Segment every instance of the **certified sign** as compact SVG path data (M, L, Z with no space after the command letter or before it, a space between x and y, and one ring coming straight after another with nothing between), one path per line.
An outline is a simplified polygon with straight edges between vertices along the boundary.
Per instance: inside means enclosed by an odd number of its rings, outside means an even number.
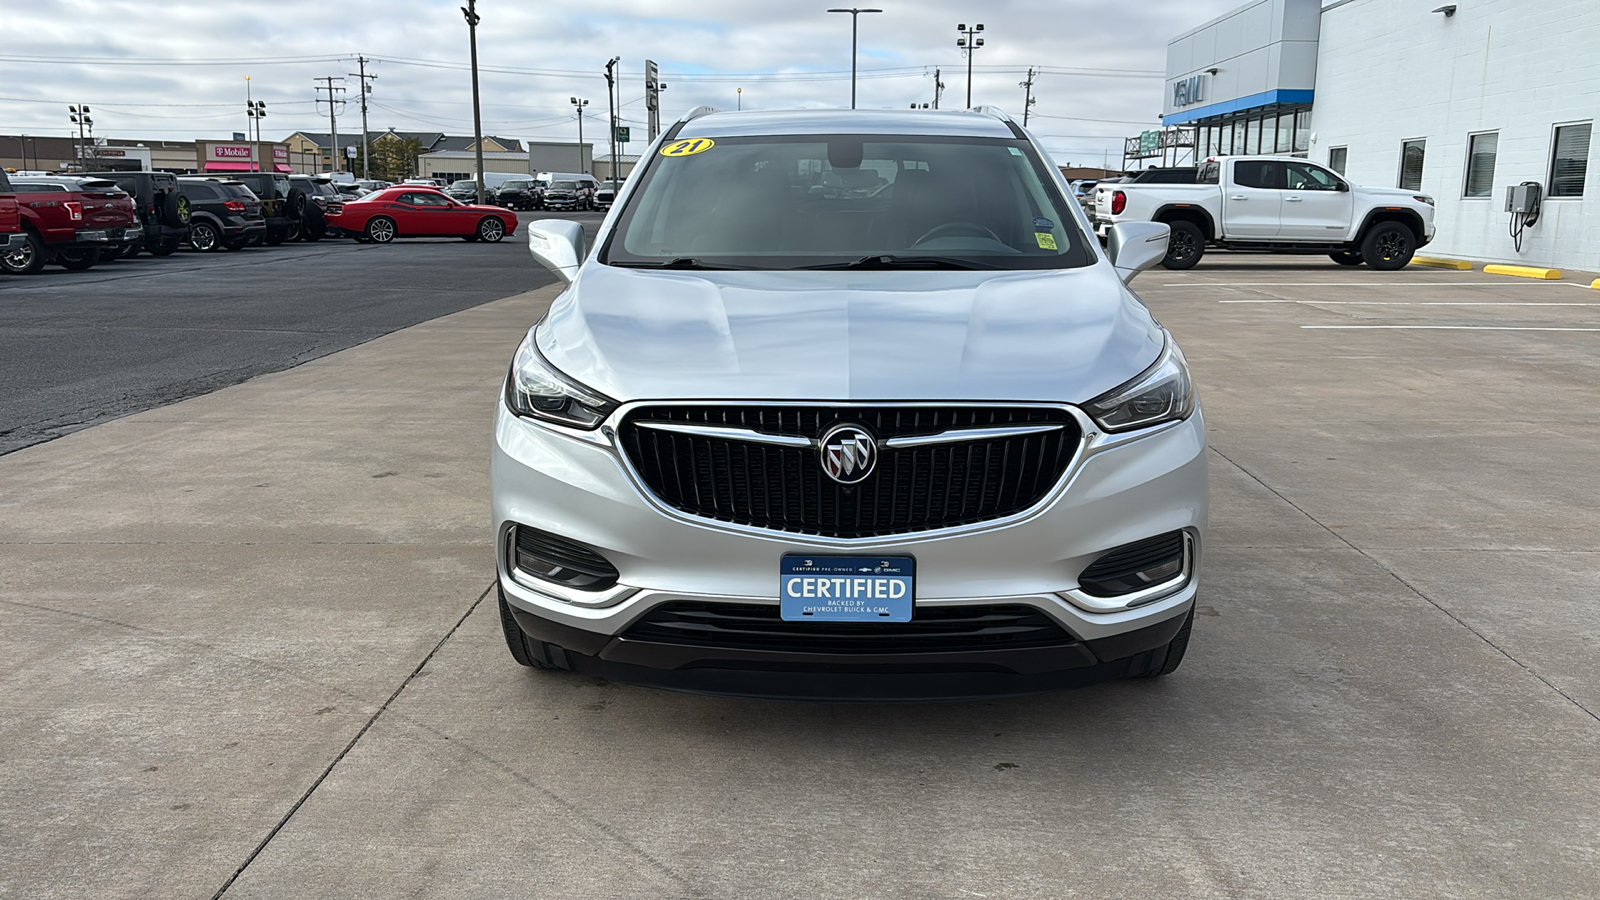
M786 621L827 622L909 622L913 611L915 560L909 557L837 556L810 556L791 554L782 558L780 567L781 617Z

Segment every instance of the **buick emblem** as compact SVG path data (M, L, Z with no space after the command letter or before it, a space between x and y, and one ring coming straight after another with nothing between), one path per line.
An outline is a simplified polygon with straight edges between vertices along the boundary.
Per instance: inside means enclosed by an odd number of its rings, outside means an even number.
M819 445L819 450L823 471L832 479L839 483L850 484L860 482L871 474L877 461L878 449L875 439L863 429L854 425L842 424L834 427L824 434Z

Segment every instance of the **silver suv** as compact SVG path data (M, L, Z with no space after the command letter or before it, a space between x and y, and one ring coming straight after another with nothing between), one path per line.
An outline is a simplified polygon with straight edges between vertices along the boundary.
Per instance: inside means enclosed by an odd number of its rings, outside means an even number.
M1172 672L1188 645L1207 510L1205 432L1183 354L1125 282L1164 256L1167 228L1150 222L1118 226L1103 252L1057 169L1024 130L998 112L700 112L675 123L651 149L589 249L579 222L543 219L529 227L532 254L570 284L515 351L496 419L490 478L502 626L516 662L673 689L734 695L869 699L996 696Z

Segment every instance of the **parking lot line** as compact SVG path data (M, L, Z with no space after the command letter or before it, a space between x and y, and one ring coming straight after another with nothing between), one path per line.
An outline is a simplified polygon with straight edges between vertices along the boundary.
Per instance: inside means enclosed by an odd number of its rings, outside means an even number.
M1600 327L1555 327L1533 326L1493 326L1471 325L1300 325L1301 329L1316 330L1468 330L1491 331L1585 332L1600 332Z

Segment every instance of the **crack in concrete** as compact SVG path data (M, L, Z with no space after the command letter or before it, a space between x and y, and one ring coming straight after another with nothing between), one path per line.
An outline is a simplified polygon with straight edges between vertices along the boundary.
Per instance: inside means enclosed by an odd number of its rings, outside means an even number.
M262 853L358 743L401 694L417 677L443 647L457 632L493 589L496 585L492 584L482 591L458 620L434 646L383 703L374 712L344 747L263 838L248 856L212 896L210 900L220 900Z
M1312 514L1213 445L1208 444L1208 449L1297 511L1318 527L1334 537L1392 578L1414 595L1431 605L1473 635L1591 718L1600 723L1600 715L1566 692L1453 612L1408 581L1392 569L1340 534L1323 523Z

